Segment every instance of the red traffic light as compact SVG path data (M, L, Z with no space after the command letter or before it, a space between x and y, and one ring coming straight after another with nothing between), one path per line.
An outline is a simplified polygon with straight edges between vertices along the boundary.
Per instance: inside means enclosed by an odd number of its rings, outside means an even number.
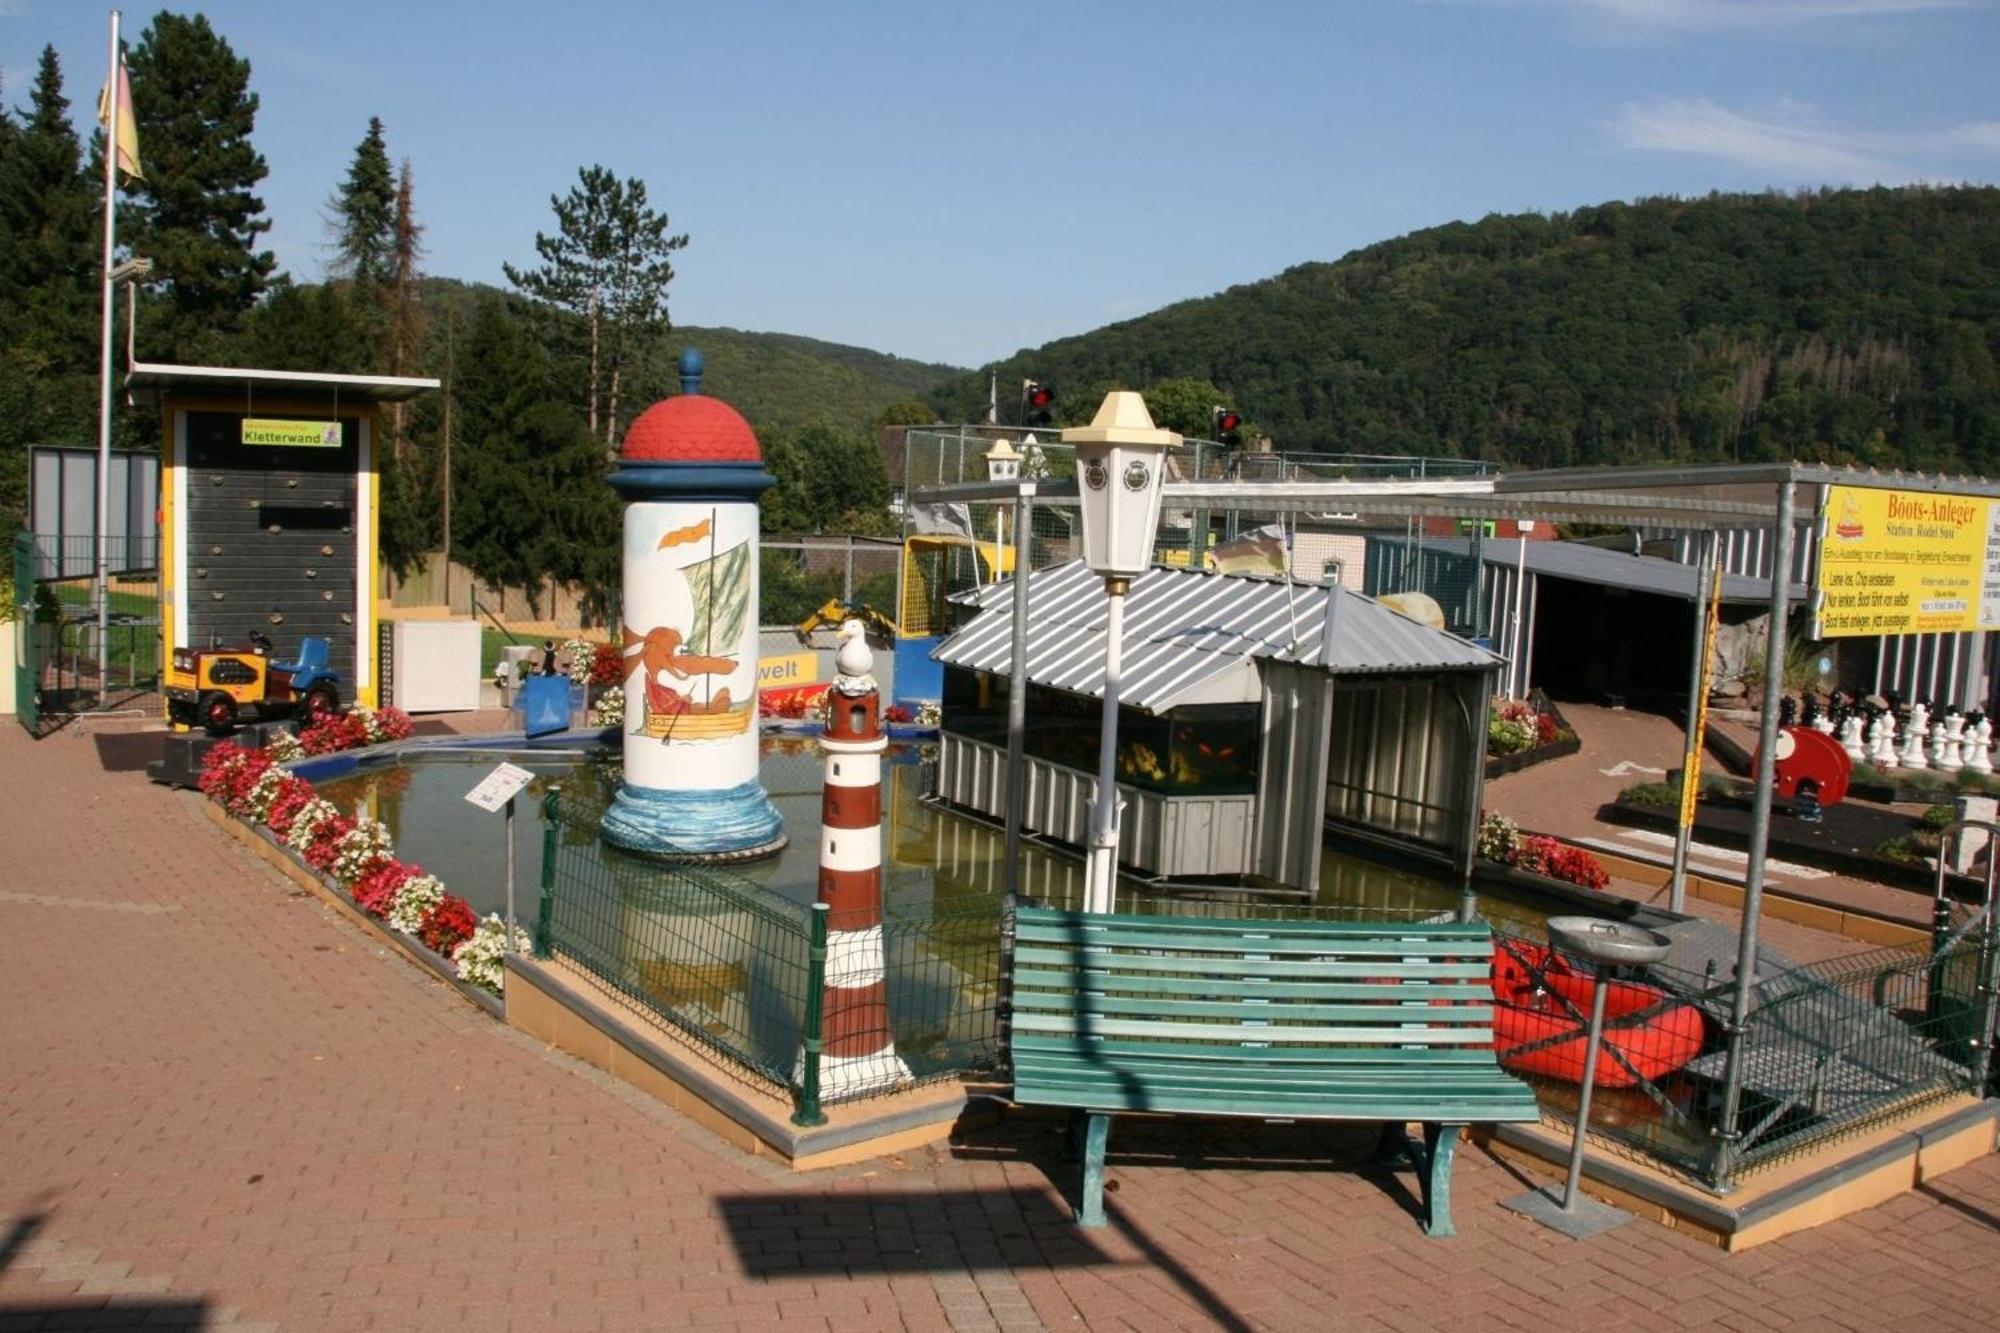
M1054 402L1057 395L1053 386L1036 383L1029 393L1029 404L1036 408L1045 408Z
M1220 432L1224 434L1235 432L1241 426L1241 418L1239 414L1232 412L1225 412L1218 415L1216 424Z

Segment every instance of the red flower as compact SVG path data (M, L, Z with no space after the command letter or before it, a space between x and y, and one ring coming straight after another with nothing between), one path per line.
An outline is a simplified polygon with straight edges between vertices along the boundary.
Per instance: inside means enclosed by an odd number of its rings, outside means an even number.
M386 917L403 883L422 872L419 867L391 859L377 863L371 871L356 882L351 891L355 903L370 915L379 919Z
M470 906L463 898L447 893L424 917L418 933L420 939L425 946L448 959L458 945L471 937L477 926L477 918Z
M608 643L596 645L591 661L589 676L590 683L602 685L614 683L622 679L625 673L623 656L619 649Z
M905 705L897 704L891 706L883 712L883 719L889 723L906 724L915 721L915 713Z
M201 771L197 780L197 788L203 793L219 800L224 799L223 792L233 770L252 754L246 748L234 742L223 742L208 749L202 759Z
M356 820L348 816L334 815L320 821L312 830L312 841L304 854L306 861L317 870L329 873L338 854L340 841L354 829Z
M376 726L386 740L394 741L406 739L412 734L413 726L412 721L408 714L393 706L380 709L376 714Z
M266 825L280 838L287 836L298 813L315 796L314 789L304 779L288 776L281 781L265 821Z
M1537 744L1542 745L1552 744L1558 739L1559 731L1555 718L1551 715L1546 713L1537 715L1536 721L1537 733Z

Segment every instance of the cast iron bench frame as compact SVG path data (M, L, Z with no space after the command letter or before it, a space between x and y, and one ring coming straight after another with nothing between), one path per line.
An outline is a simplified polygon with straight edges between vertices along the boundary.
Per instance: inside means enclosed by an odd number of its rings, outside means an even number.
M1078 1225L1103 1226L1104 1161L1111 1117L1119 1111L1292 1120L1381 1121L1384 1149L1400 1149L1417 1165L1427 1234L1452 1236L1448 1181L1459 1132L1468 1124L1537 1122L1540 1113L1530 1088L1500 1068L1492 1048L1491 932L1484 924L1292 921L1101 914L1023 907L1016 914L1010 1045L1017 1105L1070 1107L1080 1115L1084 1173ZM1421 1147L1405 1135L1410 1121L1424 1125Z

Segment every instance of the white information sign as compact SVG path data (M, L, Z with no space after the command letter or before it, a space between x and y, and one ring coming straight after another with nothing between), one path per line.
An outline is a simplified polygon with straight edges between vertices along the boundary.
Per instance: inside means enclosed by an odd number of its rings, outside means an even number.
M465 797L467 801L489 812L498 812L534 779L534 773L518 765L503 762L486 775Z

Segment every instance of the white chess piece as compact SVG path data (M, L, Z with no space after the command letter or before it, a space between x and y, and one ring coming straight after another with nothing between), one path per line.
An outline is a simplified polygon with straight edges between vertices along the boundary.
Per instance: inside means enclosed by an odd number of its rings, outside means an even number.
M1855 763L1863 762L1869 757L1862 740L1862 721L1858 715L1850 714L1843 720L1840 730L1840 743L1843 749Z
M1928 756L1933 767L1941 767L1946 745L1946 732L1943 722L1932 723L1927 752Z
M1939 746L1938 766L1941 771L1956 772L1964 769L1963 743L1965 739L1963 716L1954 711L1949 713L1943 726L1942 740Z
M1871 761L1877 768L1888 770L1897 767L1897 751L1894 738L1895 730L1893 715L1877 714L1870 722L1871 747L1870 752Z
M1993 727L1990 718L1982 717L1971 730L1965 760L1967 768L1982 774L1994 772L1990 750Z
M1836 733L1836 727L1828 711L1823 710L1814 718L1813 728L1823 734L1831 736Z
M1899 758L1901 766L1916 770L1929 768L1929 759L1926 753L1926 743L1928 731L1928 711L1923 704L1919 703L1912 706L1909 719L1904 731L1905 739Z

